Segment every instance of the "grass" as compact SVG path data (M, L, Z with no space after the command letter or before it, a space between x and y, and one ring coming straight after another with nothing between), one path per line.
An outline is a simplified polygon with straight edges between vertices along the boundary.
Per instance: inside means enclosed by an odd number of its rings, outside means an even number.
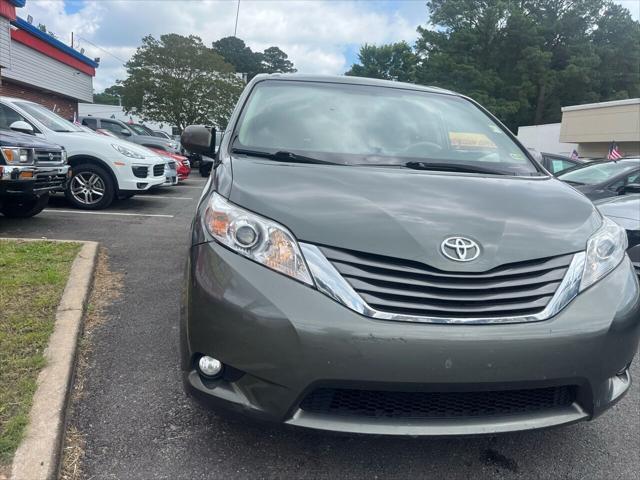
M54 325L56 310L65 287L72 263L81 246L75 243L0 241L0 467L9 463L21 439L27 423L38 372L45 365L44 352Z

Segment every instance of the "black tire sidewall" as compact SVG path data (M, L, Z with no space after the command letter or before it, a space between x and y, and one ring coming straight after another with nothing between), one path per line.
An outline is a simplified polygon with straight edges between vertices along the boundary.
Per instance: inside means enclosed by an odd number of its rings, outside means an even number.
M69 181L65 193L66 199L77 208L88 210L97 210L107 208L113 201L115 197L115 185L109 173L104 168L91 164L82 164L72 168L73 174ZM74 198L70 190L73 178L77 175L84 172L90 172L99 175L105 186L105 192L101 200L95 204L89 205L81 203Z

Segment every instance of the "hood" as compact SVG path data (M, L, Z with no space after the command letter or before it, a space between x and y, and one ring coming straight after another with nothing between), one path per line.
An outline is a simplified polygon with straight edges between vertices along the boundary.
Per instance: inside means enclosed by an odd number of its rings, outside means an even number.
M58 149L62 147L32 135L2 129L0 132L0 145L4 146L45 149L51 149L53 148Z
M485 271L503 264L570 253L584 250L588 237L601 225L601 217L588 199L554 178L510 177L440 173L391 168L330 166L301 164L295 165L242 158L232 160L233 178L230 197L232 202L270 218L288 227L300 241L419 261L439 269L451 271ZM476 241L481 247L481 257L471 262L456 262L445 258L440 248L443 241L450 236L462 236Z
M57 134L60 142L64 142L64 146L68 150L69 156L99 151L104 155L111 157L116 157L125 158L130 161L143 164L148 163L154 163L159 161L159 157L153 152L147 148L128 141L113 137L82 131L74 131ZM131 159L124 157L111 146L115 144L120 145L145 157L145 159Z
M618 223L628 230L640 230L640 194L633 194L614 197L595 202L596 205L600 212Z

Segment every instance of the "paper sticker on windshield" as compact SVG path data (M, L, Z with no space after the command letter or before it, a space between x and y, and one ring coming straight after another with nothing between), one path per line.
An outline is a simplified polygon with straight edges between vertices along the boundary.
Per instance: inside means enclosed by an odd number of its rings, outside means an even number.
M491 124L489 126L491 130L495 133L500 134L500 133L504 133L497 125Z
M511 158L518 161L522 161L524 160L524 156L522 154L518 153L510 153Z

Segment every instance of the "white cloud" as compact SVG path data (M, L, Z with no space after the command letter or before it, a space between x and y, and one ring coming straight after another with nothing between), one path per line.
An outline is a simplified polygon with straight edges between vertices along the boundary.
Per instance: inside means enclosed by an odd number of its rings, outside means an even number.
M340 74L349 68L346 52L366 42L375 44L403 40L411 42L415 39L418 21L408 18L396 9L404 3L321 0L273 0L241 0L237 35L256 51L275 45L285 51L300 72L313 73ZM101 63L93 84L98 92L126 74L122 62L91 44L101 47L117 57L126 60L140 43L142 37L149 34L156 36L166 33L194 34L200 36L206 44L233 34L237 2L228 0L188 1L85 1L82 9L72 14L65 14L63 0L30 0L20 15L32 14L35 23L44 23L63 40L69 39L71 30L75 33L77 46L81 46L89 57L101 57Z

